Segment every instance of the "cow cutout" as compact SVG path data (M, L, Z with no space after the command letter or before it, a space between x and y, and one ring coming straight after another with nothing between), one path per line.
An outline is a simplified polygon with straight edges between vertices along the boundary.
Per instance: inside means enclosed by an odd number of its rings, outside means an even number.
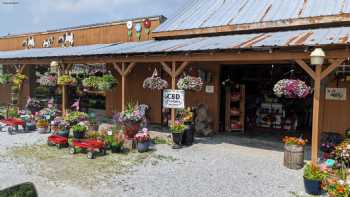
M31 36L27 37L22 43L22 46L27 49L35 48L35 41L33 37Z
M49 48L53 47L54 41L54 37L49 37L48 39L43 41L43 43L42 47L45 48Z
M72 47L74 44L74 34L71 32L67 32L62 36L60 36L58 40L58 44L62 46L60 47Z

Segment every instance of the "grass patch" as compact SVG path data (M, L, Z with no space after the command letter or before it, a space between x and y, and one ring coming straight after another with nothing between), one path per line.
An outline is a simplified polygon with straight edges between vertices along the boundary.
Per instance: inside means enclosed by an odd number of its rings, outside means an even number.
M172 142L169 138L158 136L157 136L153 138L152 141L154 144L164 144L171 145L172 143Z
M176 158L161 155L157 155L152 151L140 154L140 153L135 152L116 154L109 153L105 156L97 156L97 158L93 160L87 159L86 154L80 154L70 155L68 149L61 149L59 150L55 147L50 147L46 145L36 145L32 146L27 146L10 149L7 154L9 156L14 158L20 163L24 164L29 174L37 175L45 178L58 184L63 182L64 183L79 185L78 186L91 188L98 187L101 183L108 184L116 176L128 173L132 167L142 164L145 160L149 159L152 163L154 165L158 164L157 160L174 161Z

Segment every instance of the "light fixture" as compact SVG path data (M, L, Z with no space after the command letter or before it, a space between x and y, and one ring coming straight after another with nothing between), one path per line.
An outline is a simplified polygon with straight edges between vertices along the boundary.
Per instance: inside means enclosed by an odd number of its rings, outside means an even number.
M51 67L57 67L58 66L58 62L56 61L52 61L50 64Z
M317 48L313 50L310 56L311 60L311 65L323 65L324 61L326 56L325 53L322 48Z

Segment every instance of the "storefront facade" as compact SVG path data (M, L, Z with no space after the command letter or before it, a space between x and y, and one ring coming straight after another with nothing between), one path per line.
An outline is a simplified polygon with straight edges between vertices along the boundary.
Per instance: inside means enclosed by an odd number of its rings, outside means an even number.
M108 44L102 47L92 46L91 50L74 49L72 53L59 53L53 49L32 49L16 51L21 39L15 40L17 48L10 48L8 44L2 44L0 38L0 47L10 52L0 52L0 63L4 65L49 65L51 61L58 61L62 64L82 64L101 63L106 64L111 68L121 84L111 92L106 92L106 111L109 116L117 111L121 111L123 104L132 101L146 104L150 106L149 118L152 123L162 123L162 92L142 89L142 81L151 74L156 67L171 86L172 90L176 88L176 82L184 71L188 73L192 70L203 71L211 78L205 81L202 91L198 92L186 92L186 106L195 106L199 104L204 104L208 106L215 132L222 130L225 120L220 116L222 103L222 65L236 66L263 65L294 65L304 72L309 78L309 83L314 86L312 121L313 153L313 160L317 154L318 134L323 131L331 131L344 134L345 130L350 127L350 100L347 95L343 99L326 98L326 92L331 88L341 88L349 92L349 82L345 72L341 73L340 68L346 71L349 57L348 46L350 28L346 25L350 20L346 6L334 6L333 10L328 10L326 14L314 11L310 2L298 0L292 3L295 9L286 9L290 6L271 1L270 4L257 6L248 1L241 7L236 7L234 1L209 1L201 2L197 1L175 17L166 21L152 32L148 38L154 38L148 41L136 41L132 36L131 43L107 44L113 42L123 42L128 40L127 23L123 24L122 36L112 40L110 35L114 35L115 29L110 29L103 33L97 30L90 30L98 32L91 37L85 37L85 41L76 41L79 45ZM326 62L322 65L310 65L310 52L320 46L326 53ZM25 83L22 94L26 97L30 94L30 82ZM156 18L155 27L164 19ZM289 15L282 13L284 9L289 10ZM211 15L207 13L208 8L212 8ZM342 74L335 76L335 72Z

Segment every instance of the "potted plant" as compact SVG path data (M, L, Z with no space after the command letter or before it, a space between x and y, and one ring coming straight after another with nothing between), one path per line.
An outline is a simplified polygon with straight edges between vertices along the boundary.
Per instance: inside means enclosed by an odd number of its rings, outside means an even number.
M304 169L304 177L303 175L304 180L304 184L305 190L308 194L315 195L320 195L322 192L321 184L323 180L324 180L327 178L328 174L326 171L322 171L319 166L316 166L311 164L307 164Z
M68 124L72 126L72 125L76 125L79 122L86 121L88 119L88 115L86 113L77 111L74 111L67 113L64 118L64 119Z
M304 147L307 141L307 140L301 138L294 137L290 137L286 136L283 138L284 146L284 164L287 168L294 169L299 169L303 168L304 164Z
M44 133L48 133L48 128L49 124L47 120L43 119L39 119L36 124L36 126L38 130L38 132L43 134Z
M197 91L201 91L203 84L203 82L201 78L199 77L195 77L187 75L178 80L177 87L182 90L188 90Z
M278 81L274 86L273 90L276 96L281 97L283 96L287 98L304 98L308 96L311 92L311 87L307 86L305 82L300 80L288 79L285 79Z
M34 114L35 113L41 110L42 108L41 104L39 100L35 99L29 97L25 106L26 109L30 111L30 112Z
M57 84L57 77L53 74L51 74L47 72L43 74L41 74L37 72L36 75L38 78L36 82L40 84L41 86L48 87L55 87Z
M60 117L56 117L51 123L51 130L55 132L56 134L57 132L57 135L64 137L68 137L69 135L69 124Z
M69 75L65 74L60 76L59 76L57 80L57 84L60 85L67 85L72 86L77 84L77 80L73 77Z
M149 149L150 144L151 140L151 138L150 136L147 128L144 128L141 133L136 134L135 139L136 137L137 145L138 152L143 153L143 152L147 152Z
M172 138L175 145L177 145L173 147L175 148L177 148L181 147L182 143L182 139L184 131L187 127L182 121L176 120L174 125L172 125L170 126L170 130L172 134Z
M104 74L101 78L98 84L98 89L101 91L106 91L111 90L114 86L118 84L118 82L114 76L110 73L106 74Z
M85 134L88 129L87 126L82 123L78 123L80 124L77 124L71 127L71 130L73 133L74 138L79 139L81 139L85 137Z
M168 82L160 77L158 75L157 69L155 69L151 77L146 78L143 83L143 88L153 90L162 90L168 87Z
M114 130L116 129L112 129L107 131L107 134L104 138L106 143L108 147L111 151L113 153L117 153L121 152L124 142L124 136L122 131Z
M332 152L335 148L336 145L333 142L327 141L321 144L321 150L323 153L323 157L325 160L330 158L330 156Z
M124 131L125 135L128 139L134 139L135 136L140 129L140 125L144 117L144 116L139 109L139 107L138 105L134 105L130 103L126 106L126 109L114 118L117 118L118 122L122 124L123 126Z

